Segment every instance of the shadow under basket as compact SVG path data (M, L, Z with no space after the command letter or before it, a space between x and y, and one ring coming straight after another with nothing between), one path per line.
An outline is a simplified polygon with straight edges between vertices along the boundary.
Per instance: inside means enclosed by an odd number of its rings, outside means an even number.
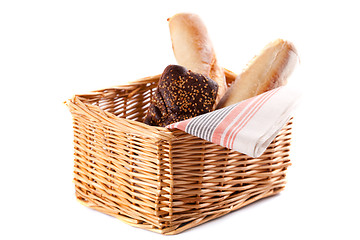
M115 217L131 225L163 234L175 234L226 214L262 198L276 194L284 189L286 170L290 166L289 151L291 136L291 120L280 132L261 157L252 158L240 153L220 146L188 134L183 131L151 126L142 123L160 75L141 79L126 85L103 89L86 94L76 95L66 102L73 117L74 143L74 180L77 199L86 206ZM235 79L236 75L226 69L226 77L229 85Z

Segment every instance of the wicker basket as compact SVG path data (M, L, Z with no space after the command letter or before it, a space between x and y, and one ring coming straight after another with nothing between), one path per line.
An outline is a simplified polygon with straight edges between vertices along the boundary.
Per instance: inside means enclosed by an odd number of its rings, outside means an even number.
M262 198L276 194L284 189L286 170L290 164L289 151L291 132L291 121L287 124L260 158L251 158L245 155L198 138L179 130L171 130L161 127L148 126L142 123L152 95L160 75L144 78L127 85L104 89L76 96L66 102L73 116L74 144L75 151L74 168L74 179L77 199L84 205L115 217L131 225L163 234L175 234L230 212ZM226 76L229 84L234 80L235 74L226 69Z

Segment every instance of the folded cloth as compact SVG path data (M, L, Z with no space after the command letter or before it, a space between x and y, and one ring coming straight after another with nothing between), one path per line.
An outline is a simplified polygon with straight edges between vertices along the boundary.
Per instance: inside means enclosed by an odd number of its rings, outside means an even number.
M214 143L240 152L254 158L260 157L279 132L291 118L294 110L298 104L301 94L296 90L287 86L283 86L266 92L262 94L227 107L220 109L189 119L165 126L170 129L180 129L190 134Z

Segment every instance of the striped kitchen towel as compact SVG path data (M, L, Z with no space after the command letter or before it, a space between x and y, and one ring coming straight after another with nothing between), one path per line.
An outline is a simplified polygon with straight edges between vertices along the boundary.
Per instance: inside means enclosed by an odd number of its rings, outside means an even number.
M172 124L166 127L172 129L176 128L198 137L225 147L230 148L254 158L261 156L266 149L279 132L289 120L292 116L294 110L298 104L300 97L300 93L296 90L287 86L283 86L269 91L257 96L227 107L210 112L196 117Z

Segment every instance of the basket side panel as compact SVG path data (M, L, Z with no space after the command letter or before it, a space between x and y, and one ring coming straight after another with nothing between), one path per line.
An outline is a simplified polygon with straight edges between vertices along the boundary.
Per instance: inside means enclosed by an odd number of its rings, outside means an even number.
M289 122L274 140L262 156L258 158L251 158L238 152L231 150L225 148L179 131L176 132L177 138L172 144L172 162L174 185L173 194L172 213L171 220L176 229L168 233L174 234L222 215L239 208L259 199L275 194L282 190L285 185L285 177L287 168L290 164L289 151L291 132L291 122Z
M77 197L91 206L102 209L101 211L111 215L124 215L138 220L149 221L156 223L157 219L148 216L155 215L155 207L158 196L158 189L161 187L157 181L157 177L159 170L159 165L157 161L157 151L156 146L146 145L146 152L140 150L144 140L134 135L124 133L116 132L106 125L87 121L83 117L80 121L74 118L75 148L74 179Z
M77 198L85 205L107 214L117 217L131 224L135 224L139 227L162 229L164 224L163 216L168 215L167 208L164 208L164 204L168 204L168 197L163 192L166 186L170 184L166 179L166 170L169 164L167 160L162 160L169 158L169 149L166 138L156 132L149 134L149 129L135 129L140 127L133 122L129 122L125 119L120 119L99 109L96 105L103 102L103 100L94 98L86 104L82 103L83 98L79 97L67 103L73 118L74 140L74 179ZM141 118L142 115L134 115L129 108L125 111L121 111L114 108L120 114L127 114L131 118ZM118 104L127 100L116 100ZM107 112L110 108L105 108ZM122 104L120 108L126 105Z

